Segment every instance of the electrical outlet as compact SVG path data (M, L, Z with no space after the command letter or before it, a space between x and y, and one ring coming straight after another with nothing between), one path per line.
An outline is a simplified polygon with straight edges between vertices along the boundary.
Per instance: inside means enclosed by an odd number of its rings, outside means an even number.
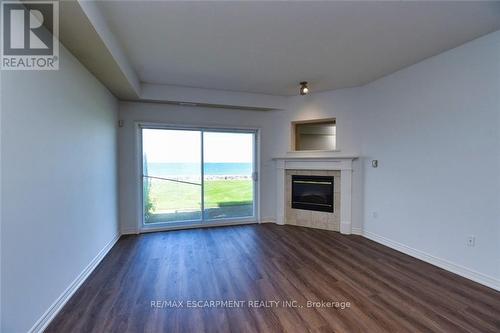
M475 245L475 236L471 235L467 237L467 246L472 247L476 246Z
M373 211L371 214L374 219L377 219L379 215L377 211Z

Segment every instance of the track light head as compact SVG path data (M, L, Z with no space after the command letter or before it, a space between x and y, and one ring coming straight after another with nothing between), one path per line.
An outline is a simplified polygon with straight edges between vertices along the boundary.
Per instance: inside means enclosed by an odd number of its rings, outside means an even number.
M305 95L309 93L309 89L307 85L308 84L307 81L302 81L304 82L300 82L300 95Z

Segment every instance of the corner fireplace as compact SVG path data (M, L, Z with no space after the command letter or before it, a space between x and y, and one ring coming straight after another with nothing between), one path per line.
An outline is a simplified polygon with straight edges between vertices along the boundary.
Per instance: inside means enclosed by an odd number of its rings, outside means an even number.
M330 212L334 212L334 176L314 176L292 175L292 208L299 209L317 211Z

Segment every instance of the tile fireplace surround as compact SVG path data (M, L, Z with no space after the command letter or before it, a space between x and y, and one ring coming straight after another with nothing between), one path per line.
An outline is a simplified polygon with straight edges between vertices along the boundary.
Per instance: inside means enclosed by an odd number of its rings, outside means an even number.
M337 231L340 231L340 182L340 171L326 170L295 170L287 169L285 172L285 223L287 224L314 228ZM292 200L292 175L307 176L327 176L334 177L333 201L334 205L334 212L317 211L292 208L291 198Z
M289 224L307 226L317 228L340 231L343 234L351 234L351 196L352 161L358 157L354 156L342 156L335 152L311 152L297 153L293 152L284 157L275 158L277 170L277 201L278 205L277 212L277 225ZM325 175L332 175L335 177L334 182L334 213L315 212L302 210L291 209L290 198L290 182L292 174Z

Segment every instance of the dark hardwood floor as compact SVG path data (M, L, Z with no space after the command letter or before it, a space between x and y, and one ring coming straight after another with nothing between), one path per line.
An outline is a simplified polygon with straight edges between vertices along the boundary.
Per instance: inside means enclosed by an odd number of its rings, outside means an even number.
M47 332L312 332L500 332L500 293L371 241L359 236L345 236L335 232L288 226L266 224L173 231L122 237L108 255L48 327ZM230 307L230 302L215 308L188 308L188 301L205 301L227 300L242 301L243 306L239 308ZM339 307L307 307L307 301L334 301L351 303L330 304ZM249 301L288 301L288 303L248 303ZM172 301L184 301L176 304Z

